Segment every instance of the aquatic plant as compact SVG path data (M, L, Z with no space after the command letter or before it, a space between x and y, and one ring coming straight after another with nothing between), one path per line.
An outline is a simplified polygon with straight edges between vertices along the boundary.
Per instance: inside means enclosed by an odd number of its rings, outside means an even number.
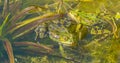
M88 62L90 61L93 63L113 63L120 62L116 60L119 59L119 38L119 34L120 26L119 21L120 17L119 10L119 2L118 4L117 2L118 6L110 2L113 0L101 0L96 1L92 0L80 0L71 1L67 0L51 1L55 3L53 3L49 5L47 4L40 6L38 4L34 5L29 4L31 3L35 0L32 0L30 3L30 0L20 0L13 0L15 1L9 0L0 0L0 10L0 53L0 57L4 57L4 53L5 55L7 53L8 57L10 63L14 63L14 56L13 51L15 51L17 50L13 47L18 47L18 52L22 52L27 51L27 54L34 54L34 53L38 54L42 52L42 49L44 49L44 51L50 52L52 49L43 45L29 41L22 41L20 42L15 40L22 37L26 34L32 31L42 23L49 21L61 19L62 17L62 19L67 17L68 19L72 21L72 24L68 27L65 28L69 33L73 35L73 39L75 42L76 43L72 45L76 47L75 48L71 48L63 47L71 51L71 49L73 53L71 54L67 53L67 56L71 57L69 58L65 58L66 60L70 60L74 63L75 62L73 59L75 55L75 59L80 60L76 62L82 61L80 62L86 63L85 60L85 58ZM45 56L39 60L41 60L41 62L49 62L47 56ZM35 62L40 61L36 58L33 58L31 57L30 61ZM60 45L60 49L63 51L59 53L68 52L67 50L63 50ZM60 59L60 62L66 62L66 61ZM118 0L114 0L115 4L117 1ZM29 2L24 4L22 3L26 2L29 1ZM92 56L91 57L87 59L88 56ZM62 29L58 30L56 31L62 31L60 30ZM54 31L53 33L58 33ZM44 3L40 2L41 3L40 5ZM50 39L53 40L54 38ZM60 63L59 62L55 61L58 63ZM103 3L104 1L105 3L105 4ZM111 8L108 7L111 6ZM114 8L114 10L111 9ZM56 40L59 41L59 40L60 39ZM24 59L24 57L21 58ZM36 0L39 1L41 0ZM79 54L74 54L77 53ZM44 0L46 1L48 0ZM20 45L20 49L19 47Z
M4 48L6 51L8 55L9 61L10 63L14 63L14 58L13 49L12 49L14 41L13 39L17 39L15 38L22 36L20 35L24 35L24 34L29 32L35 28L37 26L44 21L46 21L62 17L63 16L65 15L63 14L58 14L50 13L40 16L38 16L31 18L23 20L21 18L26 15L29 14L30 11L33 10L41 11L39 10L40 8L41 7L32 6L25 8L22 10L20 8L21 2L19 1L17 1L10 3L9 0L4 0L4 6L1 8L3 8L2 11L2 15L0 17L0 21L1 19L0 24L0 39L4 47ZM30 42L22 43L22 42L19 44L23 45L27 44L27 46L31 46L36 47L36 46L44 48L45 47L46 50L47 47L41 45L40 45ZM51 50L49 47L48 50ZM1 51L0 53L2 53ZM20 21L21 20L23 21ZM16 46L16 43L15 44Z

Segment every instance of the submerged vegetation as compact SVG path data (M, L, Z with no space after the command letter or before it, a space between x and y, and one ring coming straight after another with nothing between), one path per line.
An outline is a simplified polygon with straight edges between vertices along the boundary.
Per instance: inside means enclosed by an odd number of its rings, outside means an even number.
M0 63L119 63L120 61L120 31L120 1L118 0L0 0Z

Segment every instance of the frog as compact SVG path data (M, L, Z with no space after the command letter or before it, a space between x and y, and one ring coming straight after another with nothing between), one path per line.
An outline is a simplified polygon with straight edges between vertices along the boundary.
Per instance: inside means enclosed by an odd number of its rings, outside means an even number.
M40 38L44 38L47 37L48 33L47 32L47 27L45 23L40 23L42 24L38 25L36 29L34 30L36 34L35 39L36 40Z
M64 19L57 20L53 20L45 23L45 22L39 25L35 30L36 34L36 38L41 38L41 39L46 37L46 34L52 41L53 39L53 41L58 43L60 52L63 57L67 57L67 54L65 52L63 47L67 47L65 46L69 47L73 47L74 41L73 36L69 31L67 28L71 25L71 22L68 20L64 18Z
M78 10L80 9L74 9L76 10L71 10L68 14L69 17L73 19L76 23L81 24L88 25L86 26L94 25L96 23L97 19L96 15L97 17L97 14L90 13L82 11Z
M105 38L105 37L110 35L110 33L112 33L110 29L106 29L106 23L108 26L108 23L114 27L112 28L114 28L118 29L114 26L116 25L113 25L114 21L112 24L112 21L108 20L110 21L104 21L106 20L102 18L106 18L110 19L111 17L108 16L110 15L102 12L98 13L90 13L81 11L77 9L75 10L71 10L68 15L70 18L76 22L76 26L75 24L76 28L79 27L78 33L76 32L77 36L79 34L80 39L82 40L84 37L82 36L85 36L87 32L87 28L86 27L90 28L89 29L89 31L92 37L93 36L96 38L94 39L98 39L103 38L101 39ZM82 25L81 30L79 26L81 23L83 26ZM75 33L75 31L73 32L71 33ZM115 35L117 38L116 34Z
M73 42L74 42L72 34L70 33L69 32L66 27L62 24L58 23L57 25L55 24L53 24L49 25L48 31L49 29L49 35L50 39L51 39L59 43L60 44L62 44L66 46L72 46Z
M71 22L65 19L64 20L62 19L58 20L53 20L46 23L43 23L38 26L35 30L36 34L36 38L34 39L38 38L42 38L41 39L46 37L47 36L52 40L59 43L60 44L64 45L65 46L72 46L72 45L74 41L73 42L73 37L71 33L69 33L69 30L68 32L67 27L69 27Z

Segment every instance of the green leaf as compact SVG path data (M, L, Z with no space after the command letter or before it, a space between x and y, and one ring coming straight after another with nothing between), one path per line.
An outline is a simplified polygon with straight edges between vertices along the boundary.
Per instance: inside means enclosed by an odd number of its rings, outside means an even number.
M11 33L20 28L30 24L33 23L37 22L35 23L39 24L44 21L52 20L57 18L58 19L66 15L64 14L57 14L53 13L49 13L47 14L46 14L42 16L35 17L30 19L25 20L16 24L12 26L8 29L8 33Z
M34 29L37 25L36 24L33 26L31 26L27 27L29 26L25 27L22 28L16 31L19 31L15 33L15 36L13 36L13 39L15 39L29 32ZM27 29L26 30L26 28L27 28Z
M0 35L1 37L3 35L2 31L3 33L3 28L4 28L8 20L8 18L10 14L8 14L0 27Z
M13 25L22 17L27 14L32 10L36 9L35 6L32 6L28 7L24 9L15 15L10 19L10 24Z
M15 27L13 25L13 29L10 30L10 32L12 32L17 29L26 25L34 22L47 17L53 16L53 14L51 13L47 14L46 16L46 14L42 16L39 16L25 20L16 24Z
M58 20L61 16L60 15L62 14L56 14L52 16L48 16L47 18L47 16L39 20L28 24L23 27L20 28L16 30L13 34L13 39L15 39L29 32L39 25L43 22L52 20L58 18Z

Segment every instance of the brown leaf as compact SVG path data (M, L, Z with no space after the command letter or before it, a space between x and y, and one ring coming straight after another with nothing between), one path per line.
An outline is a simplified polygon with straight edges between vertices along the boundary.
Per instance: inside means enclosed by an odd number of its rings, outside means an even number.
M14 63L14 57L12 47L10 41L7 39L5 39L4 42L4 44L3 44L6 51L8 55L10 62L10 63Z
M65 14L54 14L54 15L45 15L45 16L39 16L34 18L31 18L31 19L26 20L10 27L10 29L8 31L10 31L8 33L10 32L10 33L13 33L14 31L17 31L17 32L15 32L16 38L23 35L26 33L32 30L38 25L41 24L41 23L46 21L54 20L54 19L60 19L61 17L65 16ZM37 19L36 19L37 18ZM32 19L32 20L31 19ZM33 20L34 19L34 20ZM31 21L31 22L30 22Z
M22 1L16 1L9 4L9 10L11 13L13 15L20 11L21 8L20 8L22 5Z
M28 7L24 9L17 14L15 15L11 18L10 23L12 25L16 23L16 21L17 21L22 17L25 15L31 10L35 9L37 7L31 6L29 7Z
M52 50L51 48L37 43L29 42L14 42L14 45L17 46L30 46L37 47L41 49L44 49L49 52L53 52L53 48Z
M5 18L8 14L9 8L9 0L4 0L4 5L3 9L2 16L3 17Z

